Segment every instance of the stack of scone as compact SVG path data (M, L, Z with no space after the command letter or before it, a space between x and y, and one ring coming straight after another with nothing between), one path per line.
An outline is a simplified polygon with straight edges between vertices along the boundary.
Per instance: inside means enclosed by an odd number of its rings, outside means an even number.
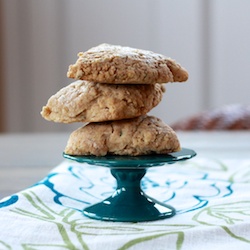
M41 113L44 118L51 121L64 123L83 122L84 126L76 130L71 134L64 152L71 155L94 155L99 156L110 155L128 155L132 156L150 154L164 154L179 151L181 147L175 132L158 118L146 115L150 110L159 104L165 91L163 83L178 81L180 82L188 80L188 72L173 60L162 55L148 51L125 47L106 44L102 44L87 51L78 54L79 58L74 65L70 65L67 76L76 79L76 81L63 88L50 98L46 106L44 106Z

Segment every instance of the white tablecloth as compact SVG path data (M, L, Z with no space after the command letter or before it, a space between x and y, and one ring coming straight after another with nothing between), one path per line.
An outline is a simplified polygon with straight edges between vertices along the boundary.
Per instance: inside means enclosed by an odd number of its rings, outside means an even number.
M238 159L226 159L206 158L198 156L190 160L176 164L150 168L142 181L142 189L149 195L160 201L175 207L177 214L171 218L150 222L131 223L119 222L107 222L90 219L82 215L82 209L91 204L96 203L111 195L116 186L115 179L111 176L109 168L88 165L65 160L55 168L42 180L33 186L17 193L0 201L0 249L88 249L92 250L99 249L105 250L120 249L180 249L184 250L221 249L250 249L250 158Z

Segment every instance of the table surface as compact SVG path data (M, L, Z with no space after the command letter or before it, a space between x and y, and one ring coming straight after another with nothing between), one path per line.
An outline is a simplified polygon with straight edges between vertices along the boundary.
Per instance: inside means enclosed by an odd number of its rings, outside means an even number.
M0 199L6 196L28 187L40 180L52 169L63 161L62 154L70 133L28 133L26 134L0 134ZM183 147L194 149L197 153L197 157L228 158L238 159L246 158L250 159L250 132L177 132L178 136Z
M230 250L237 249L246 250L250 249L250 237L249 233L250 219L250 201L249 197L250 181L250 131L248 132L178 132L178 136L183 147L190 148L197 152L197 156L187 161L148 169L147 174L141 184L143 192L150 197L148 201L153 202L153 206L161 211L162 206L154 205L154 200L158 200L162 204L166 204L175 208L176 216L161 220L132 223L128 222L113 222L90 219L82 214L83 209L89 209L95 204L101 201L102 206L101 215L105 219L110 219L106 212L118 213L124 209L128 209L128 216L139 216L144 206L133 208L134 200L138 198L138 190L118 200L122 209L106 208L117 194L124 194L126 189L120 187L115 191L116 184L108 168L82 164L63 159L62 153L67 141L69 134L13 134L0 136L0 194L5 197L0 201L0 249L101 249L105 250L122 249L167 249L197 250L214 249L225 249ZM129 175L130 181L136 176ZM98 209L97 219L100 214Z

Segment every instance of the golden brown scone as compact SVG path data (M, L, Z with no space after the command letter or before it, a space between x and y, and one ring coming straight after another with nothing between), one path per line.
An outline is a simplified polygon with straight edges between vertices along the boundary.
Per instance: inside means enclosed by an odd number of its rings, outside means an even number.
M164 83L177 81L182 82L188 80L188 73L186 70L173 60L162 55L149 51L127 47L118 46L107 44L103 44L92 48L85 52L81 52L78 54L79 58L74 65L70 65L67 75L70 78L85 80L102 83L129 84L143 84Z
M95 122L133 118L147 113L161 101L163 93L165 90L164 86L160 84L156 84L124 85L95 83L87 81L77 80L79 81L74 82L58 91L55 95L51 96L46 106L43 107L41 114L45 119L56 122L68 123L77 122Z
M176 134L170 127L165 124L158 118L151 116L141 116L133 119L99 123L90 123L76 130L71 134L64 152L71 155L90 155L103 156L108 154L119 155L129 155L133 156L151 154L164 154L179 151L180 149L180 144Z

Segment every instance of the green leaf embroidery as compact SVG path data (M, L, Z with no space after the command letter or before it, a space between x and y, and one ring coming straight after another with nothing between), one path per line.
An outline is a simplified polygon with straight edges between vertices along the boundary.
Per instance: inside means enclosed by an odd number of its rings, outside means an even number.
M37 245L31 244L23 244L24 249L32 250L34 246L38 247L38 246L42 247L43 246L59 247L67 249L77 249L73 243L68 233L73 233L76 237L82 248L80 249L89 250L88 246L84 242L80 234L73 230L74 226L73 224L70 224L68 218L76 213L76 211L72 209L67 208L63 209L59 212L57 212L48 207L33 191L28 192L24 192L23 195L37 211L39 213L30 212L26 210L18 208L13 209L9 211L11 211L24 216L30 217L55 224L57 227L58 231L62 238L63 245L35 244ZM67 230L68 226L71 230Z
M0 249L3 250L11 250L12 249L11 246L10 246L6 243L0 240Z
M218 205L211 206L206 208L202 210L193 217L193 220L203 225L214 226L219 226L224 230L232 237L239 240L249 243L250 243L250 238L246 238L239 236L234 233L229 229L234 226L232 225L236 225L240 222L244 222L246 219L249 220L250 214L250 201L238 201L240 202L236 202Z
M177 234L177 238L176 247L177 250L180 250L184 241L184 233L182 232L167 232L169 233L164 233L153 235L143 237L135 239L130 241L120 248L117 250L126 250L135 245L143 242L151 240L164 236L172 234Z

